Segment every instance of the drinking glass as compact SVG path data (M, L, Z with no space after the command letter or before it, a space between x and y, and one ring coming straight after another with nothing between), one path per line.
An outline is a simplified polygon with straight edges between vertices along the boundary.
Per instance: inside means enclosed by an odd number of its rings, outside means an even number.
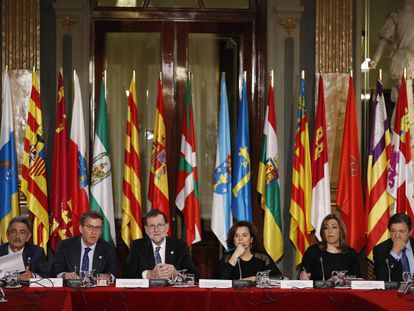
M402 274L402 278L405 283L406 283L410 280L412 276L411 273L406 271L407 272L403 272Z
M96 286L96 284L97 280L96 275L94 268L93 270L85 271L81 271L80 274L82 281L82 287L92 287Z
M256 275L256 286L259 288L270 288L271 286L271 282L270 277L269 275L271 270L267 270L265 271L259 271Z

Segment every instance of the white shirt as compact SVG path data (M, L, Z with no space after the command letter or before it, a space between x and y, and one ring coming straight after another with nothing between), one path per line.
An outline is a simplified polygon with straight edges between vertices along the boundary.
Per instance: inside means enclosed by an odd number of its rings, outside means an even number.
M81 250L80 263L78 271L75 271L79 274L82 267L82 260L85 252L85 248L89 247L91 249L88 254L89 260L89 267L88 271L91 271L92 269L94 252L96 247L96 243L90 246L87 246L84 242L82 238L81 239Z
M159 253L161 258L161 263L165 263L166 242L166 241L165 237L164 239L160 245L155 244L151 239L151 243L153 248L153 252L154 258L155 260L155 256L156 248L159 247L160 247ZM142 278L146 279L147 277L148 270L144 270L142 273Z

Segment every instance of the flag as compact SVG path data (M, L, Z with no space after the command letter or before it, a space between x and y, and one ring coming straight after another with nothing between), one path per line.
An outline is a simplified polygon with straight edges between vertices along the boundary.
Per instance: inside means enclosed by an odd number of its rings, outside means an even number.
M169 200L168 183L167 164L166 141L165 117L163 97L161 79L158 80L158 87L157 104L155 116L154 135L152 144L150 174L149 181L148 200L151 202L152 208L156 208L163 212L167 217L169 223L170 221ZM170 236L170 226L168 233Z
M45 161L46 155L40 98L40 90L38 77L36 71L33 71L32 78L32 86L28 109L27 122L25 137L23 158L22 167L22 177L21 188L26 197L28 210L33 214L33 244L40 246L47 252L47 245L49 237L49 225L48 200L46 170L46 165Z
M373 248L377 245L389 238L388 224L390 216L389 208L392 204L394 200L391 195L387 192L387 184L388 168L390 159L391 141L386 111L382 82L378 78L376 95L371 127L369 150L367 170L367 180L365 210L365 218L367 239L366 252L368 258L373 261Z
M79 79L75 70L74 75L74 101L72 111L72 118L69 145L69 172L70 176L69 181L71 193L72 211L72 221L74 234L79 235L80 216L89 210L89 189L86 154L86 135L84 123L83 109Z
M354 248L359 253L364 245L364 213L362 187L358 138L358 128L356 114L356 104L352 77L349 77L349 86L346 113L345 118L341 157L336 203L340 210L344 222L347 229L347 234L349 245Z
M142 217L141 186L140 163L139 135L138 130L138 109L136 97L135 82L135 72L134 72L129 91L128 102L128 111L126 131L124 166L123 188L122 205L122 217L121 232L122 238L129 248L131 241L142 237Z
M72 217L71 202L69 182L68 152L66 119L64 89L63 74L60 70L58 80L57 101L57 105L55 123L54 150L53 156L52 179L50 186L50 214L51 218L50 237L50 244L52 251L56 250L58 242L73 236Z
M12 218L19 215L18 184L16 154L14 130L14 120L13 116L11 91L9 78L7 70L3 71L2 84L2 113L0 139L0 238L4 244L7 242L6 230L9 223Z
M251 222L253 221L252 212L251 185L251 170L250 153L249 130L249 124L246 89L246 82L243 78L242 87L242 95L238 121L235 154L233 178L233 188L232 211L237 220L245 220Z
M322 74L319 79L318 92L318 103L313 137L311 158L312 176L312 197L311 222L315 230L315 235L321 242L320 230L323 219L331 212L330 184L328 158L328 150L326 128L325 103Z
M396 110L394 129L392 135L390 164L388 178L388 190L395 200L394 207L394 211L398 213L405 213L412 219L414 219L413 211L414 205L413 173L412 168L410 135L407 92L405 80L403 76L398 95Z
M261 156L259 167L257 190L261 195L261 205L264 211L264 226L263 233L264 247L275 262L283 256L283 243L281 215L280 189L279 182L279 159L277 133L275 112L274 103L274 92L272 83L269 87L269 95L263 134Z
M184 234L188 246L201 240L201 226L199 202L198 179L197 175L196 154L196 147L194 131L194 126L191 93L191 83L188 78L186 90L186 100L185 111L182 126L180 157L178 167L177 187L175 204L181 211L184 215L184 223L185 227Z
M228 250L227 239L227 234L232 224L231 202L232 198L231 163L231 152L230 129L227 94L225 78L223 73L221 80L220 87L220 106L218 126L217 148L216 153L216 160L214 176L213 201L212 206L212 211L211 226L212 230L222 245Z
M312 182L309 140L308 123L308 117L305 102L305 79L300 79L300 91L297 115L297 126L295 135L294 156L293 162L292 183L290 211L291 217L289 236L296 249L295 265L301 264L304 252L310 246L311 240L310 233L313 229L310 218L311 214L312 194Z
M102 238L107 241L116 245L113 196L112 179L112 170L110 150L106 102L105 89L105 83L103 78L100 87L98 110L98 114L96 122L92 161L90 189L90 211L96 211L102 214L104 218L104 222L102 234Z

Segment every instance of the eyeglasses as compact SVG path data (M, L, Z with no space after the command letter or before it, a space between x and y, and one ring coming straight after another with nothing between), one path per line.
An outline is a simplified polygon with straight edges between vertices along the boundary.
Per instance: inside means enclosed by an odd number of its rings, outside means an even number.
M88 225L83 225L83 227L87 229L87 231L91 232L95 231L98 232L102 231L103 227L101 226L94 226L90 225L86 224Z
M167 224L159 224L155 225L153 224L151 225L147 225L146 227L150 229L148 230L154 231L155 229L160 230Z
M29 233L27 230L21 230L19 231L15 229L12 229L7 232L11 235L17 235L17 234L21 235L25 235Z

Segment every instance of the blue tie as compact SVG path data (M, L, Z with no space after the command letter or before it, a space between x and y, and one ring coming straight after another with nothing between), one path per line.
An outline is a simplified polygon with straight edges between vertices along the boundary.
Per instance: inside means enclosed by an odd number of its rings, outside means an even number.
M91 248L87 247L86 246L85 251L82 260L81 270L81 274L83 272L89 271L89 258L88 254L90 250L91 252ZM83 277L82 274L81 277Z
M155 264L159 264L162 263L162 262L160 254L160 248L162 247L157 246L155 250L155 256L154 254L155 260Z
M406 250L408 249L404 248L402 252L401 259L402 266L403 270L403 272L410 272L410 268L408 258L406 254Z

